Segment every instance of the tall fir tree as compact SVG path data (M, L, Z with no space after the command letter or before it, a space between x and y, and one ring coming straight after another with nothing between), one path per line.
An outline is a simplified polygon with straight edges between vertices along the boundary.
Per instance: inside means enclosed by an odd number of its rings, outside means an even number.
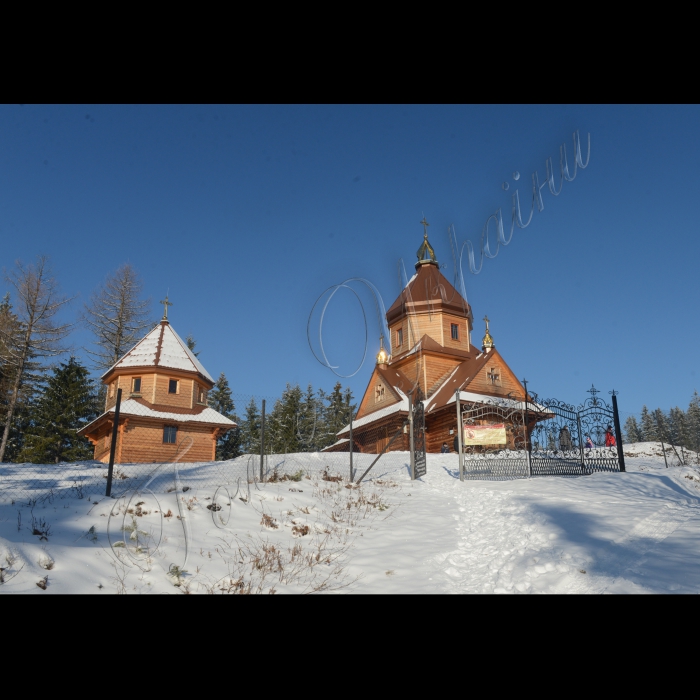
M93 448L88 440L77 435L77 431L97 416L96 393L88 371L72 356L67 363L62 363L53 370L53 374L48 379L46 388L38 399L31 413L31 424L27 431L24 447L18 460L36 463L47 463L70 462L93 458Z
M266 451L273 453L283 454L296 453L302 451L302 443L300 439L299 421L302 410L303 396L299 385L292 385L288 383L280 399L277 400L270 414L265 433Z
M688 438L685 412L679 407L675 407L670 409L668 417L669 441L673 444L684 448L688 448Z
M332 392L325 396L326 404L323 415L324 419L323 422L324 434L321 449L334 443L338 440L337 433L349 424L351 415L354 415L355 405L351 403L352 399L352 393L348 387L343 393L341 382L337 382L334 387Z
M224 416L236 422L238 427L230 429L226 434L218 438L216 450L216 459L220 461L235 458L241 454L240 420L235 413L235 406L228 381L223 371L209 394L208 401L209 406ZM193 350L194 344L190 349Z
M686 415L688 439L688 443L689 449L700 452L700 396L696 390L691 399Z
M652 412L652 417L656 430L657 440L660 440L670 445L668 420L663 411L659 407Z
M311 384L309 384L300 404L300 410L297 421L297 428L300 451L309 452L313 452L318 451L320 433L322 428L321 424L322 418L322 408L317 397L314 392Z
M658 441L658 437L656 424L648 410L646 405L643 405L641 413L641 430L643 437L643 441L648 442Z
M643 437L642 432L634 415L630 415L626 420L624 425L625 437L625 441L629 443L643 442Z
M240 432L240 441L243 452L247 454L259 454L260 447L261 414L258 408L255 398L251 397L250 401L245 408L245 418L241 421Z

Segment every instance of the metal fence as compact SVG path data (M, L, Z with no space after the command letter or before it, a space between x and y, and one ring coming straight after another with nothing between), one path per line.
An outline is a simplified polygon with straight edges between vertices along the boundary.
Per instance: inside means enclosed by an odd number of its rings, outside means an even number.
M113 426L100 440L102 459L56 464L0 463L0 502L20 502L31 503L54 498L98 498L108 494L117 498L129 491L149 489L155 492L198 490L215 491L219 486L245 491L260 482L282 480L296 481L315 475L332 480L355 481L371 466L372 477L398 470L410 473L410 458L408 454L408 431L392 444L400 451L382 455L381 464L373 464L378 456L375 447L384 445L385 428L366 432L363 439L373 442L368 451L355 440L352 452L348 438L341 439L325 425L321 410L310 411L303 403L287 413L276 409L277 400L267 397L233 394L235 407L231 413L238 426L218 437L216 448L220 459L212 459L212 430L204 431L184 420L177 423L177 430L167 432L163 426L144 426L122 412L116 430ZM113 455L110 481L109 453ZM336 443L340 443L330 451L323 451Z
M614 472L625 471L622 437L615 393L611 392L612 406L598 396L600 392L591 386L591 397L577 406L554 399L542 399L531 391L525 401L506 399L495 399L479 402L469 402L461 406L461 419L466 443L470 429L475 434L481 432L495 436L484 440L499 440L503 445L476 444L464 444L460 462L460 479L513 479L540 476L580 476L603 471Z
M248 395L234 395L233 417L238 427L217 437L218 460L213 458L212 429L203 432L185 420L178 423L178 430L169 432L163 427L121 421L101 439L109 440L113 462L111 469L104 448L102 461L50 464L0 463L0 502L31 502L55 498L93 498L108 495L118 497L129 491L143 489L158 491L214 490L222 486L243 492L263 481L289 480L298 482L307 476L319 475L329 480L354 481L402 472L415 479L426 473L425 424L420 401L410 413L396 412L371 428L365 425L354 433L350 424L340 429L317 407L312 410L302 402L283 412L276 400ZM600 471L619 471L621 449L604 446L604 427L615 418L613 409L593 395L587 404L577 407L538 399L533 395L526 407L499 406L497 401L462 406L463 421L475 424L498 420L506 422L511 433L508 449L465 448L462 479L505 479L544 475L580 475ZM595 443L591 449L583 447L584 436L590 434Z

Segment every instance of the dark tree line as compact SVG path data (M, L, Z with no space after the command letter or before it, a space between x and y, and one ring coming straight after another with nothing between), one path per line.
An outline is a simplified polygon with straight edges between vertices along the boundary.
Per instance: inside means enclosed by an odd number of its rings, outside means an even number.
M642 408L639 422L635 416L629 416L625 422L624 427L626 442L661 442L694 451L700 451L700 395L695 391L685 412L679 406L666 411L658 408L650 412L646 405Z
M265 453L317 452L337 441L336 433L349 423L350 417L356 408L351 391L338 382L329 394L320 389L316 392L310 384L304 392L299 385L288 384L279 399L266 403L265 430ZM217 446L217 460L231 459L243 454L260 454L262 400L252 397L237 413L230 386L223 372L219 377L214 388L209 394L209 406L238 423L238 428L230 431L219 439Z

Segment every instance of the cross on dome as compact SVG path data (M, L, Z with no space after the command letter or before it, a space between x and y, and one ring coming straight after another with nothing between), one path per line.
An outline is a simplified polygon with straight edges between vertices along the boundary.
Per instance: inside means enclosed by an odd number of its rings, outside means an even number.
M427 228L429 225L424 215L422 222L420 222L424 227L424 240L417 253L418 262L416 264L416 269L425 263L429 263L438 264L433 247L431 245L428 240Z
M485 314L484 320L486 325L486 329L485 334L482 341L482 348L484 351L488 351L496 346L495 345L489 330L489 319Z

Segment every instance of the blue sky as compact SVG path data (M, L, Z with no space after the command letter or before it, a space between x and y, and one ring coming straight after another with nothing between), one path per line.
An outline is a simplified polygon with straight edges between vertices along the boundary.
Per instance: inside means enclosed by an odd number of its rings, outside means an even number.
M130 261L142 275L156 321L163 311L158 303L169 291L171 324L181 336L193 333L202 362L213 376L225 372L235 393L278 396L287 382L331 389L337 377L315 360L307 344L307 319L317 297L328 287L357 276L376 285L387 308L399 294L399 260L410 277L422 237L421 218L428 218L430 239L450 281L455 274L447 231L454 224L458 240L478 243L485 221L500 207L509 223L511 195L518 188L525 213L530 209L532 172L544 182L546 158L552 157L557 171L560 144L565 143L572 164L572 133L591 134L590 164L555 197L543 188L544 209L474 276L463 266L467 295L477 320L472 340L480 345L486 313L496 345L513 370L541 395L579 403L592 383L603 392L617 388L622 411L638 412L642 405L685 408L700 379L697 367L700 245L696 201L700 183L699 107L654 105L344 106L58 106L8 105L0 107L0 264L6 268L46 253L66 295L77 295L65 318L75 318L91 291L123 262ZM352 292L341 290L328 308L323 342L340 374L352 374L363 356L365 332L363 315ZM342 380L360 398L369 379L380 335L371 297L357 286L367 312L369 342L366 363L352 378ZM78 327L71 337L79 355L92 338Z

